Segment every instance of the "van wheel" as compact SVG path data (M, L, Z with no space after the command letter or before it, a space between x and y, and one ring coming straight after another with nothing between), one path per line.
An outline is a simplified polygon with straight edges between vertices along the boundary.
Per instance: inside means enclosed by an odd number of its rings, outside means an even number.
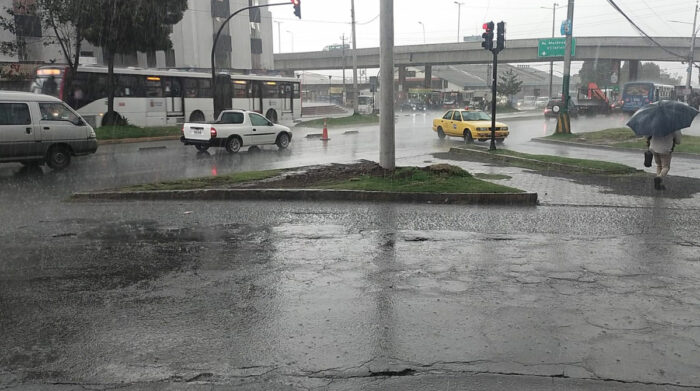
M268 110L265 116L267 119L274 123L278 123L278 118L277 113L275 110L271 109L269 110Z
M240 149L242 144L240 139L237 137L233 136L229 138L228 138L225 145L225 149L229 152L231 153L235 153L239 152Z
M67 147L59 146L54 146L48 151L46 160L49 167L55 170L61 170L65 168L69 165L71 160L71 156L70 152Z
M289 136L287 133L282 133L277 137L276 144L279 149L286 149L289 145L290 141Z

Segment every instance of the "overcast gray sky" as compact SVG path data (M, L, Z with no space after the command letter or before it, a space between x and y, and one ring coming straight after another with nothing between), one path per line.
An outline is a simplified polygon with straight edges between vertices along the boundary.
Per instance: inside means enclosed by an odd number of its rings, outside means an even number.
M290 6L270 7L274 21L280 22L281 52L314 51L321 50L326 45L340 43L342 34L351 37L350 14L350 0L302 0L302 20L297 20ZM551 36L552 22L552 7L555 1L531 0L461 0L461 35L481 35L484 21L505 21L507 25L506 39L531 38L542 38ZM394 0L395 45L423 44L423 26L425 26L425 43L457 42L457 34L458 6L454 0ZM681 36L686 37L691 35L695 0L615 0L622 10L646 32L652 36ZM633 27L605 0L575 0L574 36L639 36ZM379 0L355 0L358 47L375 47L379 45ZM556 36L560 36L558 31L562 20L566 18L567 0L558 0L559 5L556 12ZM665 69L673 74L685 75L686 66L680 63L662 63ZM273 23L274 51L279 52L278 23ZM676 23L671 20L687 23Z

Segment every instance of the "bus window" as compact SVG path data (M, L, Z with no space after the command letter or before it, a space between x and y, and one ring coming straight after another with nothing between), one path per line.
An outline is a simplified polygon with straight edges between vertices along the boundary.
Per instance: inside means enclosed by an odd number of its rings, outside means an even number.
M293 83L293 98L296 99L300 98L300 84L298 83Z
M161 83L161 77L145 77L145 85L146 97L163 97L163 87Z
M210 98L212 97L211 86L211 79L199 79L198 82L198 97L203 98Z
M117 85L115 91L115 96L120 97L140 97L144 96L144 92L143 85L140 83L141 79L139 76L131 75L119 75L117 79Z
M233 98L249 98L248 93L249 89L248 85L249 83L245 81L240 81L237 80L233 81Z
M183 80L183 86L185 93L185 97L189 98L193 98L198 96L197 91L197 80L195 79L188 78Z
M165 96L170 97L181 97L182 93L181 82L176 78L165 78L163 83Z
M87 102L91 102L99 99L107 97L107 90L106 86L107 76L106 74L96 73L90 73L87 78L86 91L84 91L84 95Z

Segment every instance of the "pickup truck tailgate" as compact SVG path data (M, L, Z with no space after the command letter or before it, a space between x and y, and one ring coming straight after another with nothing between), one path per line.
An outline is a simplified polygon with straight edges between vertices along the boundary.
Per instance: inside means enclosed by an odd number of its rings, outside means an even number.
M185 139L196 140L210 140L211 136L210 130L211 126L210 124L196 123L185 123L183 126L183 134Z

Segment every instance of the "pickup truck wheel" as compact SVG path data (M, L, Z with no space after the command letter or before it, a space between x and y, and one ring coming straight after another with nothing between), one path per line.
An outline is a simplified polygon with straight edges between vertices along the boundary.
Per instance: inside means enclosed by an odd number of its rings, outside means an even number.
M241 147L241 140L237 137L233 136L228 138L225 145L225 148L228 152L232 153L238 153Z
M442 128L443 127L438 127L437 130L437 134L440 139L445 139L446 136Z
M464 139L466 144L472 144L474 141L473 137L471 133L468 129L465 129L464 134Z
M48 151L46 160L49 167L55 170L61 170L65 168L69 165L71 160L71 156L70 152L67 147L59 146L54 146Z
M276 141L276 145L277 145L279 149L285 149L289 146L290 140L288 134L284 133L280 133L282 134L279 134Z
M198 151L203 152L207 151L209 149L209 145L195 144L195 147Z

